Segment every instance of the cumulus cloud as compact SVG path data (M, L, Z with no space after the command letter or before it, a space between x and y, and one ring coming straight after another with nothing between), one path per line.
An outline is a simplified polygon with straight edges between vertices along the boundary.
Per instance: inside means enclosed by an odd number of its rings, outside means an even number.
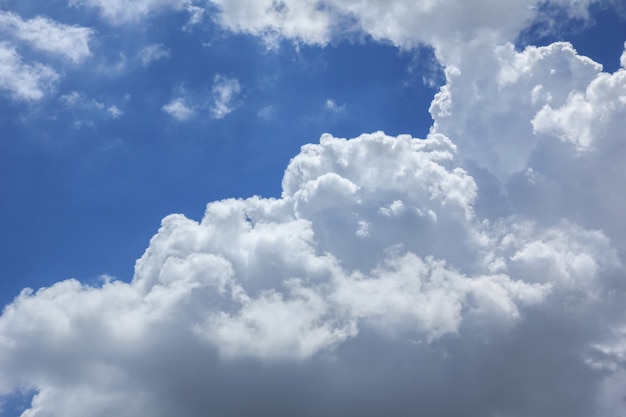
M164 111L174 118L179 121L185 121L189 119L196 114L194 108L187 105L184 98L175 98L169 103L163 106L162 109Z
M601 73L597 65L593 79L585 88L570 93L565 101L545 103L541 110L536 114L532 121L534 132L540 134L552 134L564 141L571 143L581 152L606 146L603 142L607 140L613 142L617 140L613 135L619 127L615 125L624 117L626 109L626 73L623 69L613 74Z
M23 62L23 59L14 46L6 42L0 42L0 89L7 91L15 99L28 101L39 100L46 94L46 92L52 89L59 76L53 69L40 63L28 64Z
M403 415L420 410L437 417L462 411L471 416L505 414L597 416L593 406L612 384L606 367L621 367L624 290L609 279L623 269L617 252L603 231L586 229L567 221L553 222L548 228L513 215L492 223L476 216L473 207L478 191L476 181L457 165L454 143L439 133L422 140L406 136L390 137L379 132L348 140L324 135L318 145L305 145L286 170L280 199L221 200L209 204L200 223L177 214L166 217L135 269L132 283L107 279L95 288L70 279L36 292L25 290L0 317L0 367L3 376L0 391L6 393L19 387L37 389L31 411L44 410L50 415L106 414L133 416L140 410L160 417L176 411L188 415L243 415L253 410L285 415L306 406L305 415L318 415L339 409L341 415L378 414L388 409ZM358 232L367 223L369 234Z
M221 75L216 75L212 89L212 103L210 111L213 117L217 119L222 119L240 105L240 101L239 96L241 92L241 86L238 80L233 78L229 78Z
M537 14L545 3L558 7L564 7L570 16L586 17L588 4L594 0L573 1L567 0L516 0L504 2L496 0L452 0L417 2L410 0L366 0L362 1L346 0L262 0L210 0L219 10L219 21L227 28L233 31L250 33L263 37L271 45L284 38L306 43L323 45L339 34L363 30L377 40L387 40L404 48L414 47L421 43L432 44L443 52L452 56L455 52L454 44L486 36L507 40L516 36Z
M432 102L430 111L435 121L434 130L448 135L463 149L462 154L503 179L521 170L526 166L534 148L538 146L539 138L533 135L532 126L530 122L545 103L563 103L573 91L582 90L601 70L601 66L588 58L579 56L569 43L555 43L546 47L529 46L521 53L516 52L511 42L495 46L489 41L480 41L468 46L455 65L448 65L445 70L447 82ZM475 56L482 56L477 63Z
M588 58L578 55L570 43L556 43L543 47L531 46L517 53L511 43L494 48L489 45L474 45L477 49L468 48L466 57L457 65L446 68L447 83L433 100L430 110L434 120L432 131L447 135L454 140L464 161L464 166L476 177L480 176L485 183L478 207L492 213L522 212L537 219L569 218L587 227L605 230L620 248L626 248L624 234L626 225L621 220L621 209L626 202L619 193L611 191L624 176L621 132L625 115L624 90L626 81L623 67L613 74L602 73L602 67ZM483 57L478 65L472 55Z
M624 55L621 69L610 75L565 42L518 51L507 40L533 17L535 2L376 2L328 1L322 7L316 2L233 2L217 0L223 24L234 30L325 43L338 16L348 16L375 37L406 46L423 40L434 43L445 67L446 82L430 105L434 123L426 139L372 133L348 140L324 134L318 144L304 145L285 170L281 198L228 199L209 203L200 222L178 214L167 216L138 263L131 283L106 278L96 287L68 279L37 291L25 290L0 315L0 395L29 388L37 392L26 415L159 416L327 415L534 416L601 417L623 413L626 375L626 355L624 259L626 247L625 197L619 192L626 177L623 135L626 112ZM213 116L220 118L232 110L242 89L237 79L215 78ZM195 112L179 97L162 109L183 121ZM460 25L457 33L445 35L438 26L446 16Z
M50 19L40 16L27 20L22 19L21 17L13 13L4 11L0 11L0 30L11 35L16 39L26 42L35 48L44 51L63 56L75 63L79 63L91 55L89 44L94 34L93 30L85 27L65 25Z

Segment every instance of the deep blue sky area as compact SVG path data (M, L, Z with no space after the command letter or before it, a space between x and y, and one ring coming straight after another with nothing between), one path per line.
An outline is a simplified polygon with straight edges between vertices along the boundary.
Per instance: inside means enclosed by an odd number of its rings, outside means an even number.
M431 124L428 107L439 86L425 86L423 76L443 82L442 71L434 66L432 52L426 48L408 52L366 38L358 41L338 41L326 47L297 45L286 41L270 51L258 38L246 35L231 35L209 23L183 31L186 14L168 14L149 19L144 26L111 26L94 12L80 12L57 1L43 6L33 2L12 2L8 8L26 18L43 15L72 24L89 25L96 28L91 57L85 65L61 64L64 72L53 93L37 103L16 102L7 93L0 94L0 215L2 262L0 266L0 302L6 304L25 286L36 288L70 277L94 284L103 273L125 280L131 280L134 262L143 252L163 217L171 213L182 213L199 221L207 202L228 197L279 196L282 172L303 143L316 142L324 131L343 138L378 130L394 135L405 133L424 138ZM607 71L616 70L626 34L624 20L611 8L594 8L592 22L581 28L571 24L546 35L541 24L533 26L518 39L518 45L545 44L557 40L570 40L579 51L602 63ZM233 111L220 119L212 118L208 108L214 82L217 76L238 80L240 87ZM197 110L191 120L179 121L165 113L161 107L180 96ZM139 56L142 47L160 44L170 55L144 66ZM67 106L61 96L79 93L81 105ZM116 119L105 114L109 106L115 106L124 113ZM25 58L33 51L24 46L20 51Z
M393 135L407 133L424 138L432 122L427 110L436 88L425 86L421 74L432 71L432 50L402 52L393 46L365 40L339 43L322 48L284 42L271 51L257 38L245 35L228 36L211 26L183 31L184 20L175 16L154 19L143 31L122 27L111 32L104 22L96 21L103 36L96 36L96 52L85 67L67 65L54 94L37 103L17 103L5 94L0 97L1 114L0 171L2 250L0 301L7 304L25 286L36 288L70 277L94 284L103 273L125 280L131 280L134 262L145 250L161 219L171 213L182 213L199 221L207 203L219 198L259 196L278 197L284 168L304 143L316 142L325 131L343 138L381 129ZM211 117L207 107L216 75L238 80L241 88L235 110L219 120ZM161 107L179 95L198 108L192 120L181 122L167 115ZM137 56L142 46L160 43L170 55L145 67ZM69 108L61 98L74 92L80 93L82 106ZM39 12L59 19L67 8L49 8ZM107 117L103 110L112 105L124 112L120 118Z
M521 33L516 42L518 49L528 45L542 46L559 41L567 41L571 43L579 54L587 56L603 65L603 70L607 72L614 72L621 66L619 61L626 39L626 6L612 5L600 3L593 3L590 7L590 17L587 21L566 19L563 10L554 9L549 12L550 19L541 19Z

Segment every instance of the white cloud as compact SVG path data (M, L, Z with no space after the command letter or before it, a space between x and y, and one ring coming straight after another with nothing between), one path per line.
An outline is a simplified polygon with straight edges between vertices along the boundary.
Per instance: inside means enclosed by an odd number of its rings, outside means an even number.
M188 3L185 7L186 11L188 12L190 16L188 21L184 27L185 30L190 30L194 26L198 25L203 21L205 13L206 12L204 8Z
M488 37L501 40L510 40L535 18L545 2L540 0L515 0L504 2L493 0L449 0L417 3L410 0L395 0L391 1L371 0L360 1L348 0L211 0L203 1L181 0L137 0L130 3L119 0L69 0L70 5L97 8L106 20L117 24L134 22L167 10L181 11L186 10L190 16L186 29L199 23L203 17L207 3L217 8L218 12L217 20L230 31L250 33L263 38L269 46L275 47L281 39L291 39L304 43L325 45L335 36L362 30L377 40L388 40L403 48L411 48L423 43L431 44L447 56L438 57L449 62L458 50L454 46L476 39ZM587 5L597 0L548 0L549 5L564 8L569 16L587 17Z
M617 133L623 119L626 115L626 71L622 69L613 74L607 74L596 71L595 77L583 91L572 91L565 102L547 102L532 120L534 131L538 134L552 134L564 141L572 143L578 150L582 151L601 148L606 146L603 141L610 141L610 147L620 140L613 136Z
M116 105L105 105L105 103L97 100L97 99L88 97L83 92L73 91L72 92L59 96L58 100L66 109L71 110L79 111L81 115L90 113L103 115L108 118L115 119L121 117L125 112ZM94 123L90 121L75 121L77 128L78 128L85 123L92 125Z
M275 118L276 116L276 110L273 105L268 105L263 107L258 111L257 116L262 119L267 120L271 120Z
M65 106L69 108L76 108L86 110L103 110L105 107L104 103L100 102L93 98L89 98L83 93L77 91L73 91L69 93L59 96L59 101Z
M159 13L166 10L172 10L179 11L187 8L191 15L192 22L197 11L193 7L193 2L189 0L135 0L131 2L123 0L68 0L70 5L78 7L88 7L97 9L103 17L113 24L123 24L136 22Z
M163 111L180 121L186 121L202 110L208 109L212 118L217 119L222 119L233 111L240 105L242 101L240 97L241 87L238 80L220 75L216 75L213 80L213 83L209 97L204 99L199 98L196 94L190 94L182 87L178 88L177 97L167 104L162 107Z
M32 101L41 99L51 90L60 77L58 73L51 67L35 61L25 60L18 50L17 44L22 42L35 49L63 57L75 63L80 63L91 55L89 44L94 34L93 30L85 27L69 26L41 16L26 20L11 12L0 11L0 31L6 34L12 41L0 41L0 89L8 90L14 99Z
M124 111L120 110L117 106L113 105L107 108L107 112L110 118L116 119L120 117L124 114Z
M512 0L506 2L495 0L449 0L416 2L412 0L329 0L325 1L313 0L209 0L220 10L219 19L223 26L235 32L244 32L263 37L272 46L281 38L291 39L310 44L326 44L339 33L362 30L377 40L388 40L401 47L410 48L424 42L442 49L450 61L462 44L477 38L488 37L506 40L514 38L535 16L544 2L537 0ZM594 0L586 0L573 2L568 0L551 0L550 4L567 8L569 15L586 16L588 4Z
M195 110L191 107L186 104L185 99L181 98L175 98L169 103L163 106L161 109L179 121L185 121L189 119L195 115Z
M39 63L30 64L24 63L20 54L16 51L15 47L5 42L0 42L0 89L8 91L13 98L20 100L32 101L41 99L48 91L52 89L59 77L57 73L51 68Z
M217 119L222 119L240 105L239 95L241 92L241 86L238 80L233 78L229 78L221 75L217 75L214 80L214 84L212 88L212 97L213 101L211 107L212 116Z
M489 41L481 41L468 45L463 53L457 57L457 65L450 65L445 69L447 82L432 102L430 110L435 122L434 130L446 134L460 146L463 156L471 159L480 166L488 168L492 173L504 180L527 167L529 159L539 144L539 138L534 135L530 121L545 103L559 104L567 100L572 91L584 90L588 83L601 71L601 66L587 58L579 56L569 43L557 43L544 47L530 46L520 53L516 52L512 44L495 45ZM481 60L476 62L475 56L481 56Z
M621 133L626 115L626 104L623 99L626 89L626 72L623 68L612 74L603 73L599 64L577 54L569 43L557 43L544 47L530 47L517 53L511 44L505 44L495 49L488 44L468 49L459 66L446 68L447 83L433 101L431 111L434 121L433 132L439 132L452 138L472 175L483 179L485 192L479 197L479 209L493 213L520 212L537 219L567 218L588 228L601 229L621 248L626 248L626 223L622 220L621 209L626 203L621 193L613 192L626 173L621 162ZM479 66L473 57L482 56Z
M32 407L53 415L108 414L131 416L141 410L155 416L170 415L175 410L188 416L248 414L237 405L242 397L250 409L282 414L304 402L314 415L324 414L325 407L367 411L352 401L353 395L378 396L375 386L398 387L407 384L417 388L422 409L436 416L450 413L449 394L468 415L488 415L495 408L506 413L530 414L547 409L573 416L601 416L588 411L606 380L592 372L585 358L593 359L590 342L614 344L612 326L622 320L623 293L606 278L623 268L609 239L600 231L591 231L563 221L546 227L512 216L491 224L475 216L473 206L478 192L474 179L456 165L454 144L438 133L423 140L377 133L349 140L324 135L318 145L305 145L286 170L281 199L224 200L210 203L200 223L179 215L168 216L139 261L130 284L107 279L101 287L89 287L71 279L34 293L25 291L5 310L0 320L0 368L3 372L0 393L25 385L39 390ZM375 410L389 409L409 399L399 390L379 398ZM267 399L283 393L290 388L294 397L267 404ZM316 389L314 396L297 388L303 378ZM339 398L333 388L321 389L336 378L343 388ZM561 389L546 400L544 396L557 382ZM443 399L432 396L444 387L448 395ZM237 387L237 398L228 394L230 387ZM526 369L522 375L515 370L521 362ZM468 373L458 372L460 366L470 367ZM357 234L368 223L368 234ZM602 360L618 365L609 355Z
M151 63L159 60L166 59L170 57L170 50L166 48L163 44L152 44L143 48L139 53L139 58L141 59L143 67L148 67Z
M330 111L337 113L343 110L345 106L343 105L338 105L334 100L330 98L326 100L325 104L325 108Z
M79 63L91 55L89 44L94 34L93 30L89 28L77 26L69 26L44 17L39 16L28 20L24 20L16 14L4 11L0 11L0 30L6 32L15 38L26 42L37 49L66 57L75 63Z
M334 11L330 2L328 8L322 7L320 2L311 0L299 1L276 1L266 0L257 2L245 0L239 2L227 0L210 0L220 11L219 18L222 24L229 29L236 32L245 32L264 37L269 45L273 45L279 39L283 37L296 39L306 43L325 44L329 39Z

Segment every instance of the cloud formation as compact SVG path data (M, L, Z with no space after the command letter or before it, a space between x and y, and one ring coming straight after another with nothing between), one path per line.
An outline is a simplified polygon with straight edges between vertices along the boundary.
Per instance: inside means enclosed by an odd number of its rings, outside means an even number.
M162 44L150 44L141 49L138 55L141 60L143 66L148 67L152 63L159 60L166 59L170 57L170 51Z
M31 19L25 20L13 13L4 11L0 11L0 30L16 39L27 43L36 49L58 55L68 59L74 63L79 63L91 55L89 44L94 34L93 30L85 27L65 25L47 18L39 16Z
M23 44L38 51L42 51L54 57L59 57L76 64L81 63L92 54L89 45L94 35L94 30L84 27L66 25L47 18L39 16L25 20L13 12L0 11L0 33L9 39L0 41L0 89L8 91L11 97L17 100L28 101L34 101L42 99L46 94L53 89L60 76L57 70L50 66L29 58L25 60L20 50Z
M181 10L187 5L191 3L189 0L137 0L130 3L122 0L67 0L70 5L76 7L85 7L97 9L104 18L115 24L121 24L134 22L168 9L175 10Z
M6 42L0 42L0 89L8 91L12 98L19 100L32 101L41 99L47 91L51 90L60 76L50 67L40 63L29 64L24 62L22 58L14 46Z
M376 133L349 140L324 135L319 145L306 145L286 170L281 199L222 200L209 204L201 223L176 214L167 217L137 265L131 284L108 279L98 288L67 280L36 292L25 290L0 317L2 393L20 387L37 389L31 414L68 415L113 413L129 417L140 411L163 417L176 410L187 415L239 415L250 408L282 415L298 408L300 400L310 403L309 414L318 415L331 407L349 411L347 415L397 410L402 414L416 409L406 402L417 395L430 415L441 416L463 409L470 415L494 415L498 412L539 415L561 414L589 416L600 390L606 366L615 365L621 343L614 340L622 293L608 279L622 267L607 235L562 220L544 229L533 222L512 217L490 224L475 216L472 207L478 191L474 179L456 165L454 144L438 133L423 140ZM376 398L376 387L405 385L417 391ZM310 388L294 389L294 398L281 398L283 390L299 381ZM339 399L321 381L346 384ZM563 387L548 400L539 400L556 382ZM237 396L228 396L223 384L237 388ZM521 360L526 376L513 377ZM427 395L446 389L445 399ZM598 327L597 316L606 321Z
M117 119L124 115L124 110L117 105L107 104L94 98L87 97L83 92L73 91L62 95L58 98L58 102L63 106L64 110L69 111L75 114L74 128L79 129L84 126L95 126L93 119L98 118Z
M493 0L457 0L429 1L416 3L410 0L396 0L392 1L372 0L357 1L351 0L279 0L242 0L238 1L224 0L210 0L218 9L220 23L231 31L250 33L262 37L271 45L282 39L292 39L304 43L325 45L334 37L362 31L379 40L389 41L403 48L415 47L422 43L430 44L446 55L445 60L452 59L456 51L455 44L464 44L471 40L486 37L499 40L511 40L536 17L542 6L562 7L570 17L576 16L583 17L587 15L587 8L594 0L573 1L567 0L516 0L504 2Z
M66 280L36 291L24 290L0 316L0 395L23 389L36 391L31 408L22 416L170 416L318 415L545 416L601 417L623 413L626 340L624 263L626 226L624 197L618 192L626 175L623 135L626 112L626 52L621 56L622 68L611 75L565 42L518 51L507 41L533 17L535 2L420 2L325 2L216 2L224 26L262 36L282 36L313 43L327 43L339 15L375 36L405 47L421 41L432 42L446 67L446 82L430 105L434 123L426 139L371 133L347 140L324 134L318 144L304 145L285 170L281 198L226 199L209 203L200 222L176 213L165 218L136 267L130 283L104 277L101 286ZM222 118L232 110L242 89L237 79L215 78L213 117ZM194 112L179 97L162 109L182 121ZM453 36L432 30L446 14L460 29ZM5 62L20 62L15 51L5 45ZM141 2L144 11L171 2Z
M241 86L238 80L220 75L216 75L212 89L212 102L210 112L215 119L222 119L240 105L240 101L239 96L241 92Z
M325 108L330 111L336 113L337 113L343 110L345 106L343 105L338 105L335 101L335 100L328 98L325 103Z
M162 109L164 111L174 118L179 121L185 121L191 118L195 114L195 110L191 107L187 105L184 98L175 98L169 103L163 106Z

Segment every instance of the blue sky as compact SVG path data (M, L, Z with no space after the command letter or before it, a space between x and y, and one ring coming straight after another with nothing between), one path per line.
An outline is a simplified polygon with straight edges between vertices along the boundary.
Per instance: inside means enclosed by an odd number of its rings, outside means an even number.
M195 415L208 408L216 415L247 415L262 410L273 415L365 415L391 409L396 414L491 416L598 415L624 411L626 319L619 306L626 300L624 199L621 195L626 163L623 128L626 112L626 9L617 1L516 0L503 6L488 0L443 1L425 9L409 1L317 1L143 0L130 4L92 0L34 2L6 0L0 3L0 244L0 301L5 307L0 328L0 395L7 399L0 416L15 416L130 415L150 409L149 415ZM566 382L567 388L542 400L541 391ZM517 381L516 361L528 371ZM477 380L475 393L461 387ZM39 292L15 298L27 287ZM457 395L459 405L449 405L448 395ZM494 361L478 378L485 361ZM235 405L235 392L246 400Z
M105 273L129 281L135 263L164 215L179 212L199 220L208 201L231 197L279 196L281 178L288 162L304 143L315 142L326 131L346 138L374 130L424 136L432 123L427 109L436 90L423 84L423 71L441 83L443 78L429 49L402 52L392 45L357 39L341 41L324 48L283 42L277 49L268 50L262 41L249 35L231 35L208 22L185 32L186 12L167 14L138 27L113 27L94 16L58 3L44 10L39 6L20 11L25 19L43 14L71 24L93 24L97 34L94 55L86 65L63 67L64 74L53 93L36 103L18 103L3 94L2 191L6 197L2 217L7 257L2 266L2 302L8 302L24 287L47 286L60 278L73 277L90 281ZM241 90L233 100L233 111L219 119L213 117L207 104L211 99L213 85L217 76L238 80ZM182 93L192 106L202 107L188 120L180 122L166 114L161 108ZM144 67L139 53L148 45L159 45L168 55ZM72 107L64 106L62 97L75 93L80 95L79 103ZM106 111L113 105L124 113L114 118ZM124 60L123 69L114 68Z

